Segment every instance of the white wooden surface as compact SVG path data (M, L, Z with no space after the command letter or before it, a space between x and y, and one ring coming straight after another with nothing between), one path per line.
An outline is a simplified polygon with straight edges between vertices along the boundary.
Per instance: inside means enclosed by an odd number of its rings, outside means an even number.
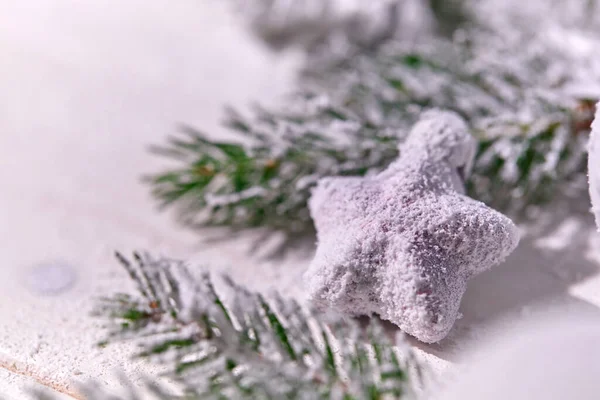
M0 1L0 244L0 398L23 399L22 385L34 381L18 377L21 373L46 384L66 385L71 379L82 380L93 377L108 381L113 368L138 369L139 364L126 362L128 350L119 345L102 351L93 347L102 334L97 322L87 316L97 296L128 287L122 272L113 259L113 250L151 249L178 257L211 253L198 244L198 238L174 224L169 216L158 213L139 177L159 169L159 160L147 153L148 144L163 142L166 135L175 132L177 123L184 122L218 132L222 106L227 103L246 107L253 98L270 101L290 83L291 65L274 57L249 37L224 7L213 1L143 1L139 0L87 2L62 0ZM52 298L29 292L24 282L31 266L56 260L73 265L78 275L74 288ZM220 265L249 265L241 248L217 253Z
M273 103L291 82L293 60L289 57L275 58L253 41L217 1L117 0L90 1L60 0L0 0L0 397L22 400L29 385L54 387L66 392L73 391L72 382L91 378L113 383L112 370L120 367L131 373L147 371L150 367L128 360L128 346L110 346L102 351L93 345L103 336L98 322L88 316L97 296L130 287L112 256L113 250L149 249L178 257L191 257L232 273L241 281L256 288L276 287L301 297L300 275L310 251L283 262L265 262L247 255L249 241L242 239L202 246L196 236L178 227L167 215L157 213L139 176L157 170L161 162L147 153L145 145L161 142L182 121L222 134L218 124L223 104L246 105L253 98ZM548 226L526 239L505 264L473 281L463 301L463 318L446 342L423 348L435 361L454 360L466 343L487 333L485 327L503 320L508 315L526 316L532 304L557 302L579 308L594 308L600 301L598 239L585 203L582 209L551 213L552 219L544 218ZM75 267L78 276L74 287L57 296L43 296L29 291L24 283L30 267L56 260Z

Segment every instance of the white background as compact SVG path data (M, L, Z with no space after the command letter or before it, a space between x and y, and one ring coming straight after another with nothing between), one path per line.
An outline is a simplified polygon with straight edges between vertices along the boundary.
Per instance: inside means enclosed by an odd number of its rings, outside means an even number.
M6 398L23 399L23 387L37 382L67 390L71 380L97 379L101 382L110 381L113 368L124 368L131 373L142 368L138 363L126 361L130 350L125 346L111 346L101 351L93 346L103 335L98 322L88 317L95 297L130 286L111 255L114 250L150 249L178 257L191 256L216 268L228 269L247 285L263 288L276 287L301 296L299 277L311 252L303 253L304 261L264 262L247 254L248 242L241 240L202 246L197 236L177 226L168 215L158 213L139 176L158 170L161 162L145 150L150 143L161 143L182 121L220 135L219 121L224 103L245 107L251 99L275 103L292 81L294 57L271 55L245 32L238 21L214 0L147 1L0 0L0 393ZM438 345L421 347L437 361L454 361L466 343L487 335L489 324L499 324L509 315L525 318L537 302L595 309L600 302L600 281L597 277L599 247L586 199L557 204L548 215L535 222L539 229L526 236L518 250L502 265L472 281L462 306L464 316L447 340ZM79 275L75 287L59 296L45 297L29 291L23 283L31 266L56 260L73 266Z

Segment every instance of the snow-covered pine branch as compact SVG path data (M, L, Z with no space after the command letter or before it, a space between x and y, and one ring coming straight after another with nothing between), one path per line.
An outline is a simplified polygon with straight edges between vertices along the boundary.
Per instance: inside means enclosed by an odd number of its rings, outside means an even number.
M122 340L136 343L141 347L138 355L169 367L169 377L177 382L187 398L311 399L414 398L417 380L409 379L422 373L410 350L398 334L392 339L379 323L373 322L362 328L357 321L336 316L316 314L292 300L276 295L269 297L247 290L225 276L221 281L225 294L221 295L216 289L209 274L205 272L196 280L184 262L135 253L132 262L119 254L119 259L137 286L139 293L104 299L98 311L99 315L107 317L112 328L107 342ZM105 400L109 397L98 394L89 399ZM184 397L157 397L161 399Z
M452 40L431 29L413 37L395 35L368 49L344 44L329 37L319 51L309 52L297 87L276 109L254 108L247 117L238 112L227 112L225 125L245 140L246 145L216 141L196 129L188 129L158 148L158 152L179 162L179 167L149 176L148 181L160 203L176 207L183 222L191 226L227 226L235 229L262 226L293 232L306 231L313 227L306 207L310 190L319 178L327 176L357 176L378 173L397 157L397 147L422 111L435 107L454 111L465 118L479 143L473 174L466 186L470 195L514 216L546 201L566 183L584 181L590 106L600 95L600 58L595 50L600 44L596 33L597 18L585 11L597 2L566 2L569 6L536 1L526 7L513 7L509 13L499 0L486 0L480 3L462 2L470 18L456 29ZM272 6L285 2L265 1L261 3ZM293 3L299 8L310 1ZM410 1L397 1L404 8Z

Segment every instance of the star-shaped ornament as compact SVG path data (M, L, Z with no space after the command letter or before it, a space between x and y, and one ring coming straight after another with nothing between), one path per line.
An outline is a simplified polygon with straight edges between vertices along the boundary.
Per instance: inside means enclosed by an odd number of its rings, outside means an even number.
M499 263L517 247L520 232L509 218L464 194L464 179L469 174L476 148L476 143L463 120L455 113L433 110L425 113L400 147L400 157L383 172L369 177L334 177L321 179L311 195L309 206L317 231L318 246L314 259L305 275L310 297L318 308L332 308L350 315L370 315L375 314L398 325L402 330L424 342L437 342L446 336L457 318L459 306L469 278Z

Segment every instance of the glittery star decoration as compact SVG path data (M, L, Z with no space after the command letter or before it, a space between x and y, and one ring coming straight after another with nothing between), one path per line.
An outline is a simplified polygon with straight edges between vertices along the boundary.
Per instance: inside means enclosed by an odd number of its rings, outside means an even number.
M517 247L520 232L509 218L464 194L464 178L469 174L475 152L476 144L464 121L455 113L433 110L424 113L400 148L400 157L383 172L369 177L335 177L321 179L311 195L309 206L317 231L318 246L315 257L305 275L310 298L318 308L332 308L349 315L377 315L396 324L405 332L424 342L436 342L447 336L459 313L459 306L469 278L499 263Z

